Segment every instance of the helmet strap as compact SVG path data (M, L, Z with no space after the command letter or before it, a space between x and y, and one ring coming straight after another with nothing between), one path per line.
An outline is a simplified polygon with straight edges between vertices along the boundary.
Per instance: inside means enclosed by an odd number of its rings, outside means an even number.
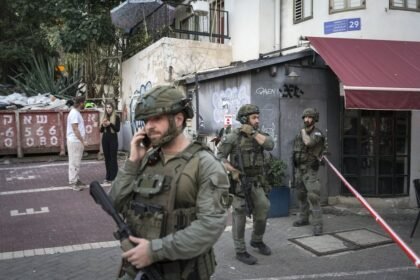
M248 122L248 118L249 120L248 116L249 115L245 116L242 116L240 119L240 123L243 124L247 124Z

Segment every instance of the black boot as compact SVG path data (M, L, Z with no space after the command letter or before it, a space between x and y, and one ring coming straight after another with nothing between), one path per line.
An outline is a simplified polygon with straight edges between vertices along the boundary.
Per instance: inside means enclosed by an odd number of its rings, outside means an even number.
M293 224L294 227L299 227L309 225L309 220L307 219L300 219L296 221Z
M245 251L246 252L240 253L236 253L236 258L240 261L246 264L251 265L255 264L257 262L257 258L256 258Z
M271 249L263 242L257 242L251 241L250 244L253 247L258 249L261 254L266 255L271 255Z
M312 220L313 228L313 233L316 237L317 236L321 235L323 231L322 222L322 213L321 209L314 209L313 211L312 209L313 221Z
M323 224L317 224L319 225L314 225L313 228L313 232L314 236L317 236L322 235L323 230L322 225Z

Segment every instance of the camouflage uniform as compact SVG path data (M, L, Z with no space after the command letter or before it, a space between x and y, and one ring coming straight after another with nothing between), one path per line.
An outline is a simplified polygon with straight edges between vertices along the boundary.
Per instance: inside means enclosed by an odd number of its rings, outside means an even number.
M320 130L314 126L311 131L306 133L310 140L306 145L302 138L302 131L299 132L294 141L293 154L293 160L295 168L295 185L297 189L297 196L300 206L300 219L294 222L293 226L301 226L309 224L309 216L312 211L312 223L314 227L314 234L318 235L322 233L322 215L320 203L320 182L317 173L320 163L319 158L324 150L325 144L325 140L324 136ZM308 108L303 111L302 119L308 116L313 118L315 124L318 120L318 112L314 109Z
M239 170L238 156L242 156L244 173L239 176L247 176L248 180L251 180L253 185L251 192L251 196L254 207L252 214L253 218L253 230L251 238L251 243L262 243L265 231L268 212L270 207L270 203L267 197L267 192L269 191L269 187L264 177L264 150L272 150L274 146L273 138L267 134L260 131L255 131L266 136L265 142L261 145L257 143L255 139L247 137L241 132L241 128L236 128L231 133L224 136L218 147L217 157L226 162L230 156L230 163L234 167ZM234 193L233 205L233 212L232 231L235 250L237 254L246 252L246 247L244 237L246 219L245 202L243 194L238 185L234 190L230 190ZM251 105L245 105L239 110L237 118L242 124L246 124L246 116L255 112L259 113L258 107ZM240 149L236 149L239 144Z
M110 195L116 209L122 214L135 235L150 240L153 264L167 280L178 279L209 279L214 272L216 263L212 247L224 230L226 223L229 196L228 192L229 184L227 175L222 165L214 156L208 148L198 143L193 143L179 154L169 157L164 155L159 146L149 150L139 165L127 160L119 172L113 183ZM180 92L163 88L172 94L158 93L153 88L149 94L157 100L153 100L146 95L143 99L159 109L157 114L171 114L185 109L184 102L179 104L177 99L173 100ZM154 114L148 114L144 117L148 111L140 104L140 112L136 113L136 119L146 119ZM164 97L169 98L165 102L178 104L159 104L159 100ZM126 275L125 278L134 278L135 275ZM186 114L191 117L192 111Z

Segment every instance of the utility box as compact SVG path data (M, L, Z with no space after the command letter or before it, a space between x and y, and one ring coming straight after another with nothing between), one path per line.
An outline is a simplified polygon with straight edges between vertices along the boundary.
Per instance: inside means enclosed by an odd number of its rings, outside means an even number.
M288 187L273 187L269 195L270 205L271 203L270 209L268 214L268 218L280 217L284 217L289 215L290 197L290 188Z

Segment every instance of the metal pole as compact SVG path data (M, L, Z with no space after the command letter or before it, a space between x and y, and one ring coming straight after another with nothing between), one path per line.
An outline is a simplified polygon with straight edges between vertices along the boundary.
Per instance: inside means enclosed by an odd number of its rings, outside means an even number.
M374 217L375 221L379 224L400 247L415 265L418 268L420 268L420 259L410 247L395 233L392 229L382 218L369 204L350 184L342 175L331 163L325 155L320 160L324 159L335 173L347 187L370 213Z

